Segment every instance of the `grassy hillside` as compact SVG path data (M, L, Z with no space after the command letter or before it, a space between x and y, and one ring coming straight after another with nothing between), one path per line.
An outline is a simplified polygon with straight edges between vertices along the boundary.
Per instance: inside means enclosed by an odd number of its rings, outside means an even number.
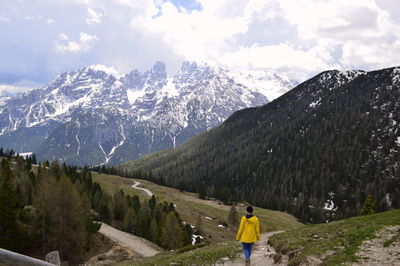
M145 180L135 180L142 184L142 186L152 191L160 201L165 200L169 202L174 202L177 211L183 220L193 225L198 226L200 219L200 228L202 235L206 236L207 240L211 242L217 242L233 240L236 233L236 228L222 227L217 226L227 221L230 206L224 205L216 200L200 200L196 193L182 192L173 188L161 186ZM283 212L269 210L255 207L255 214L259 217L262 231L270 231L292 229L301 227L303 225L293 216ZM112 175L93 173L92 172L93 181L99 182L102 188L108 193L112 193L116 190L121 189L126 193L131 195L135 194L142 198L148 196L142 191L131 188L134 180ZM245 214L245 205L239 204L238 209L239 215Z
M349 262L354 262L360 259L356 254L364 240L380 237L378 231L386 226L400 225L400 210L394 210L373 215L356 217L333 222L326 224L311 225L293 230L289 230L283 233L271 237L270 244L276 248L278 252L289 255L289 265L297 265L308 260L312 257L316 257L321 259L324 265L337 265ZM396 241L400 241L399 237L399 233L384 243L387 247ZM399 251L397 256L400 256Z
M92 178L93 182L98 182L103 190L107 193L113 196L116 191L123 190L125 194L132 196L136 195L143 198L144 194L140 191L135 189L130 188L133 184L133 183L132 179L122 178L119 176L104 174L100 174L96 172L92 172Z

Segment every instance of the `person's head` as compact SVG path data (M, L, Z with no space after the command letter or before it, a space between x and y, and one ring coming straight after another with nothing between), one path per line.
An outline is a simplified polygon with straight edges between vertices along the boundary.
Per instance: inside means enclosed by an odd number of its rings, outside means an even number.
M253 213L253 207L252 206L248 206L246 209L248 213L251 213L249 214Z

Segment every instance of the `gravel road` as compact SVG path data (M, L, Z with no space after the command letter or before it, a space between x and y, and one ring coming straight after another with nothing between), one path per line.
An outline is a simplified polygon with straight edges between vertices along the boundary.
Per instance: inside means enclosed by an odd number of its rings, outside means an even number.
M152 195L153 197L153 193L149 190L141 187L137 187L142 183L140 183L136 181L134 181L134 185L132 185L132 188L144 191L147 195L151 197Z
M143 257L150 257L155 255L161 252L151 245L150 245L149 241L137 236L118 230L106 224L102 223L102 225L99 231L102 234L115 241L122 246L130 249L136 253Z

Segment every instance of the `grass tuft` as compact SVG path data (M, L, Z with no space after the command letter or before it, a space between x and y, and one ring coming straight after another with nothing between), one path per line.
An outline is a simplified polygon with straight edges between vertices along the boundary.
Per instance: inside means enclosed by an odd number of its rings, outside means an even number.
M393 236L393 237L388 240L386 240L383 244L384 247L388 247L394 243L400 241L400 230L398 233Z

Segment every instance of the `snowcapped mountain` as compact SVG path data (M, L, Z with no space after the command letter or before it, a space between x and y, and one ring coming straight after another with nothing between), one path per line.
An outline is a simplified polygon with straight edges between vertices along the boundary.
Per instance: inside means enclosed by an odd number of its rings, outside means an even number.
M82 165L86 164L95 165L104 163L115 164L138 158L145 154L179 145L191 137L218 125L235 111L248 107L260 106L282 94L296 85L293 81L274 73L262 72L236 72L193 62L184 62L178 73L172 76L167 75L165 63L157 62L150 70L143 73L136 70L121 77L114 69L99 65L83 68L73 72L60 74L51 82L42 88L31 90L17 96L0 101L0 146L13 149L17 152L34 151L41 160L58 158L72 164Z
M0 106L4 104L5 104L5 102L11 98L11 94L9 93L5 90L0 90Z

